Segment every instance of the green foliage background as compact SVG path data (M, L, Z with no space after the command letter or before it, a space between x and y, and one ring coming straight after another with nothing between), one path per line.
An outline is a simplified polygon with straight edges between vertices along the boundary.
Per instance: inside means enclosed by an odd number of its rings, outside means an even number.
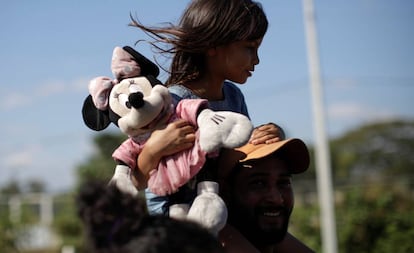
M414 170L414 121L395 121L394 122L369 124L349 132L342 136L330 141L331 159L331 165L334 183L336 220L338 241L338 248L340 253L366 252L414 252ZM294 179L294 188L296 189L297 203L292 217L291 232L301 239L318 252L322 251L321 246L320 227L315 179L315 167L313 163L307 174Z

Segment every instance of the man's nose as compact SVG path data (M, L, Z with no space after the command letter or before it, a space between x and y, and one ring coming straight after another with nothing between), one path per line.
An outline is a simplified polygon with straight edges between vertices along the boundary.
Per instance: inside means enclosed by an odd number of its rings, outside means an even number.
M266 195L266 200L273 203L279 204L283 204L284 200L283 196L280 190L276 187L271 187L268 191Z

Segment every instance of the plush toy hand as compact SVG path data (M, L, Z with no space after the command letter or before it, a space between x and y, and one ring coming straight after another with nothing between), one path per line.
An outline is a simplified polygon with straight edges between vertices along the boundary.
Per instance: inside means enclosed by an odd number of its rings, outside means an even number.
M212 233L217 236L219 231L226 225L228 213L227 212L227 208L224 202L218 194L218 183L210 181L206 181L198 183L198 196L194 200L192 205L188 212L187 219L194 221L199 223L206 228Z
M200 138L199 142L202 150L209 152L218 150L222 147L231 148L239 147L247 143L253 128L251 121L245 116L241 114L227 111L213 111L209 109L204 109L199 115L197 119L197 123L199 127L200 134Z
M123 192L128 193L134 195L134 196L138 194L138 191L131 181L131 170L128 166L124 165L117 165L113 176L109 183L109 184L114 185L120 190Z

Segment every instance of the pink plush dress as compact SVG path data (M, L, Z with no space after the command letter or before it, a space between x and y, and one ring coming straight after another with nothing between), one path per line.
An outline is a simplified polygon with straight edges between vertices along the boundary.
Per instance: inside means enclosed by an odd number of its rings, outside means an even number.
M195 175L200 171L206 160L207 153L200 148L199 141L199 132L197 129L195 145L191 148L163 158L160 162L157 169L150 171L149 176L148 187L150 191L160 196L168 195L177 191L179 187L180 187L186 183ZM127 138L114 152L112 156L115 160L119 160L125 162L131 169L137 169L137 159L144 145L146 140L141 142L135 141L131 138ZM197 125L197 113L199 110L207 107L207 100L201 99L182 99L177 105L175 114L170 121L171 122L180 118L186 120L196 127Z

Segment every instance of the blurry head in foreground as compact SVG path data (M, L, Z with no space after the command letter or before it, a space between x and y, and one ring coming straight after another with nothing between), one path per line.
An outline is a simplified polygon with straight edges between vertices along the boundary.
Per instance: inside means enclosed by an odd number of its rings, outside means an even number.
M224 252L216 238L203 228L197 224L189 222L176 220L163 216L149 216L145 204L145 200L138 196L134 196L121 192L114 186L108 186L104 183L100 182L90 182L83 186L77 198L78 213L85 227L90 248L95 252L139 253L143 252L147 253L170 252L196 253L197 252L214 253Z

